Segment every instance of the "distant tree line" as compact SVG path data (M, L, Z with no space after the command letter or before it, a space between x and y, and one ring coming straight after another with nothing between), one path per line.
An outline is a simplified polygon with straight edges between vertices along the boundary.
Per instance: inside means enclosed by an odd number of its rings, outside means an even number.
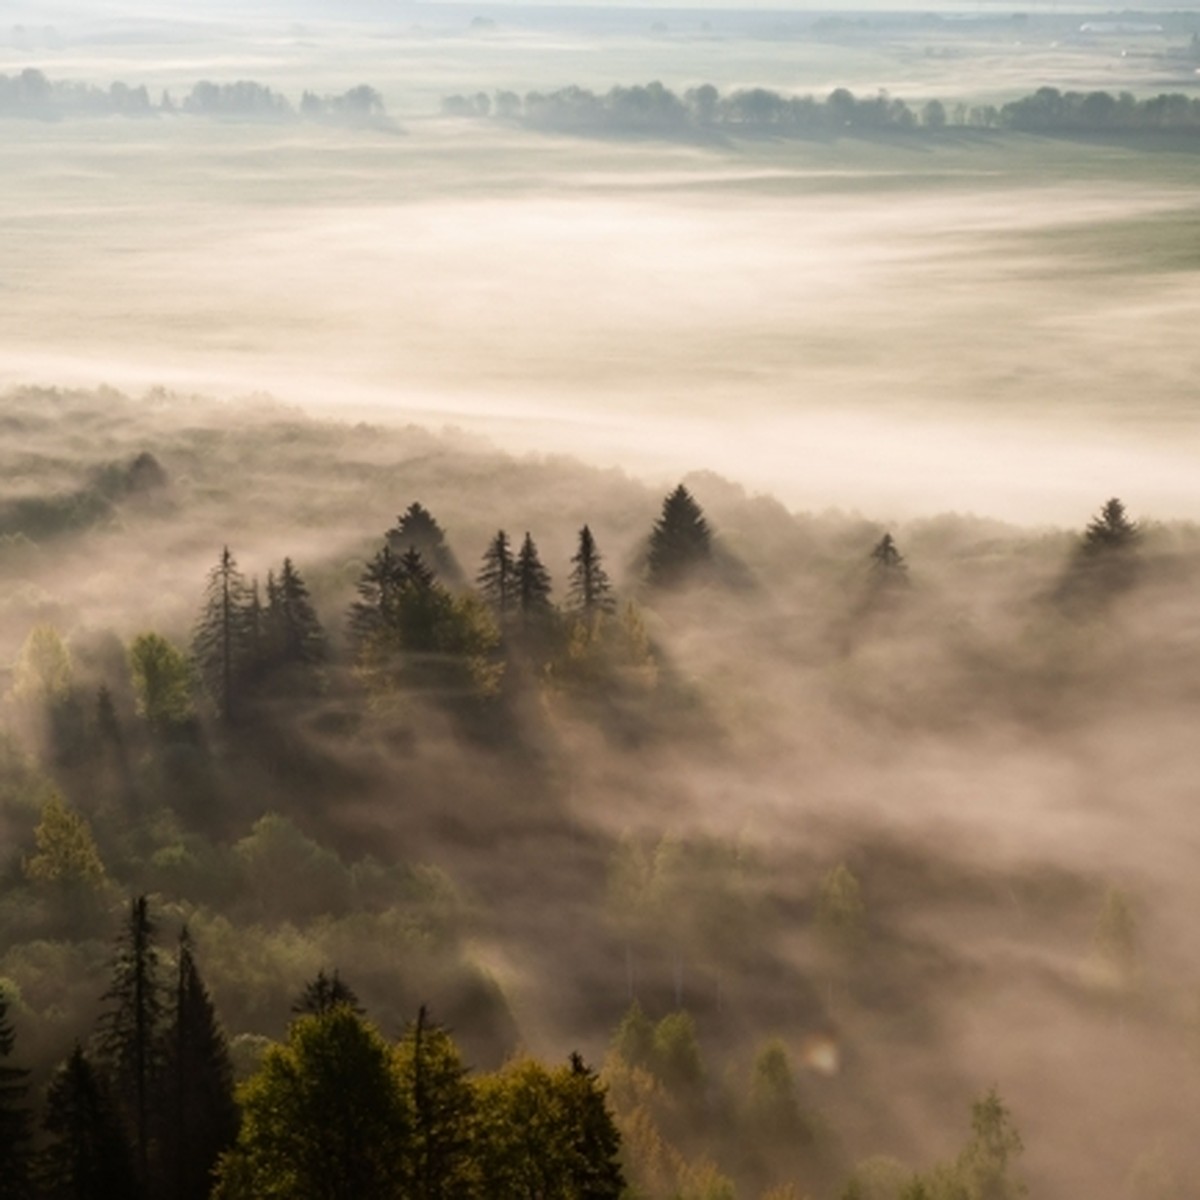
M335 95L319 95L305 90L298 106L268 86L247 79L224 84L201 80L177 101L165 90L156 102L144 85L133 86L117 81L105 88L77 81L52 81L40 70L28 68L14 75L0 75L0 116L48 120L84 116L153 117L176 114L257 121L313 120L349 124L386 120L387 113L379 91L364 84Z
M1063 135L1159 131L1200 132L1200 99L1174 92L1140 100L1128 92L1062 92L1050 86L1004 105L945 104L935 98L916 108L884 92L863 98L842 87L823 98L787 95L765 88L740 89L724 94L709 83L678 94L659 82L627 87L617 86L601 94L576 86L521 96L511 91L448 96L442 103L443 114L460 117L491 117L551 131L586 133L638 133L665 136L710 136L716 134L767 133L794 138L971 128L1022 131Z

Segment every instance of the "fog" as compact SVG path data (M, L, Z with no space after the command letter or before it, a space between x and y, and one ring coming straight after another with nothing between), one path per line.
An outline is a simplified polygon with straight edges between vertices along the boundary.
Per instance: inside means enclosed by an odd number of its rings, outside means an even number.
M672 10L309 4L263 7L250 23L229 5L169 18L147 6L6 6L0 71L104 88L116 80L182 102L196 82L252 79L288 99L289 115L0 116L0 470L0 658L7 670L0 780L0 961L39 1080L93 1018L121 895L146 889L170 921L187 919L231 1035L278 1038L297 987L321 968L340 966L390 1037L425 1000L452 1022L476 1062L490 1066L520 1046L554 1058L579 1045L598 1064L632 998L657 1020L679 1006L696 1016L707 1080L660 1124L688 1161L716 1160L750 1199L787 1180L831 1200L859 1161L888 1154L921 1171L963 1146L970 1100L995 1085L1021 1127L1032 1194L1119 1200L1194 1194L1198 968L1194 750L1200 664L1195 143L1184 136L1061 138L962 127L940 136L565 137L506 120L442 116L447 95L641 83L893 96L998 103L1042 87L1197 93L1186 13L1149 32L1081 37L1079 13L934 17ZM593 530L623 607L597 642L564 614L535 636L455 594L483 651L405 646L382 664L354 644L346 613L386 531L415 499L433 511L469 580L497 528L535 537L561 607L581 525ZM300 567L330 641L329 657L307 689L261 685L238 725L194 679L186 722L156 727L127 662L133 639L152 630L186 651L221 546L262 586L287 556ZM27 867L49 787L89 820L108 874L87 907L42 885ZM778 1035L793 1058L806 1148L739 1145L753 1050ZM713 562L682 589L654 585L646 544L668 490L683 479L716 532ZM388 117L339 126L298 117L303 92L337 96L364 83L380 92ZM1138 523L1135 555L1093 558L1083 530L1114 495ZM71 676L53 683L30 638L43 625L61 636ZM840 864L861 887L861 912L844 928L829 896ZM1128 1180L1146 1162L1165 1163L1190 1190L1155 1194ZM125 740L105 751L93 715L107 687ZM888 576L871 552L892 533L907 568ZM144 452L163 474L148 486L133 467ZM1113 932L1114 895L1131 923Z

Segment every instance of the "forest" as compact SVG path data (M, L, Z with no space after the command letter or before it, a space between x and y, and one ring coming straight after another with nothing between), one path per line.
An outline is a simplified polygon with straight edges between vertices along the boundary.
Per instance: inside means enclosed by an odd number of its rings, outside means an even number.
M445 98L442 107L445 115L484 117L520 122L531 128L575 133L646 134L657 136L731 136L769 133L781 137L869 136L873 134L918 132L935 135L955 130L1007 130L1063 137L1100 134L1193 133L1200 129L1200 99L1180 92L1138 98L1128 91L1115 95L1106 91L1068 92L1049 86L1002 104L945 103L935 97L916 108L884 92L864 98L841 86L822 99L810 95L794 96L763 88L739 89L722 94L712 83L690 88L680 95L656 81L646 85L618 86L601 95L575 85L549 92L456 95Z
M0 497L0 623L7 673L0 782L0 1196L460 1196L951 1200L1062 1193L1082 1177L1093 1196L1187 1196L1197 1176L1187 1084L1200 1018L1184 947L1194 884L1185 846L1197 659L1200 528L1101 496L1075 529L1030 529L954 513L888 524L850 512L800 513L703 471L661 488L559 457L514 458L462 433L314 419L265 400L234 405L168 393L23 389L5 396L4 492ZM1107 1138L1090 1176L1070 1150L1079 1112ZM1066 1041L1074 1051L1051 1086L1036 1069Z

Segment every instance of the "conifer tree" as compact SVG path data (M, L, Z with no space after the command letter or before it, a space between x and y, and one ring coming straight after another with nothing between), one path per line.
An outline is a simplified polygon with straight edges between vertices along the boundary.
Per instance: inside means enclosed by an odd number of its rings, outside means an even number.
M874 569L889 576L903 575L907 570L907 566L903 557L900 553L890 532L885 534L873 548L871 552L872 565Z
M475 1094L452 1038L443 1027L429 1020L424 1005L397 1047L397 1069L411 1111L412 1126L406 1149L408 1195L415 1200L464 1200L475 1194L479 1182L472 1147L476 1104Z
M615 609L615 603L610 582L589 526L585 524L580 531L577 553L571 559L573 566L569 580L568 593L570 607L590 619L602 613L612 613Z
M164 1141L166 1177L174 1200L205 1200L211 1188L213 1170L219 1155L232 1145L238 1130L238 1116L233 1093L233 1074L227 1043L209 994L196 968L189 935L185 926L180 937L174 1007L165 1047L167 1085L163 1090L168 1109Z
M239 684L250 663L250 639L248 616L252 603L252 596L232 554L227 545L209 574L200 616L193 637L193 651L201 676L223 720L231 720L237 706Z
M461 569L445 538L444 531L431 513L418 502L413 502L403 514L398 517L397 524L386 534L387 542L395 554L402 555L406 550L415 549L439 578L452 588L459 588L464 582Z
M291 1006L292 1013L298 1015L317 1015L325 1013L338 1006L348 1007L354 1014L362 1015L364 1011L355 992L340 976L336 968L330 977L322 967L314 979L305 984L300 994Z
M483 555L482 566L477 578L477 585L482 596L502 620L515 609L517 602L515 573L516 565L507 533L500 529L489 544Z
M116 1110L102 1080L78 1044L53 1078L47 1092L43 1128L50 1139L41 1157L40 1181L42 1194L52 1200L109 1200L115 1198L135 1200L143 1194L135 1175L129 1147Z
M1083 551L1088 554L1096 554L1126 548L1136 543L1140 535L1139 526L1128 517L1123 501L1113 497L1103 505L1099 513L1086 527L1082 544Z
M356 649L360 651L371 645L392 622L398 591L404 581L404 574L399 560L386 544L366 566L357 585L358 599L351 604L348 621L350 638Z
M9 1061L15 1046L15 1030L8 1015L9 1001L4 989L0 986L0 1200L31 1200L30 1153L31 1114L25 1102L28 1091L28 1070L11 1065Z
M144 1187L149 1185L152 1131L151 1104L162 1074L166 1006L155 939L156 930L150 915L145 895L134 898L113 961L110 987L102 998L110 1005L101 1018L98 1044L104 1065L112 1081L115 1096L130 1131L138 1176Z
M569 1194L583 1200L615 1200L625 1194L625 1182L620 1162L620 1136L606 1101L605 1092L595 1071L585 1064L578 1052L572 1052L566 1072L562 1073L560 1086L569 1136L571 1190Z
M700 507L685 487L681 484L664 499L662 512L650 535L647 561L648 581L653 586L663 588L675 587L686 581L697 568L709 562L712 556L712 533Z
M285 558L278 577L269 574L267 589L267 621L272 657L276 662L289 667L316 667L325 660L327 653L326 639L305 583L289 557Z
M550 598L551 582L549 573L542 563L535 544L527 531L515 562L514 579L517 607L524 621L531 622L547 615L552 609Z

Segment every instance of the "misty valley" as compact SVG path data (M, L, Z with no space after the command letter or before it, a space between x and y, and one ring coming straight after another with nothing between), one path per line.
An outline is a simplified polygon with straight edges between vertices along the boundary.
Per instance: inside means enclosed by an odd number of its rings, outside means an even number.
M813 11L266 0L255 12L218 0L179 14L72 0L10 0L0 27L0 1149L0 1200L999 1200L1189 1200L1200 1195L1200 998L1195 747L1200 718L1200 426L1195 405L1200 17L1189 11Z

